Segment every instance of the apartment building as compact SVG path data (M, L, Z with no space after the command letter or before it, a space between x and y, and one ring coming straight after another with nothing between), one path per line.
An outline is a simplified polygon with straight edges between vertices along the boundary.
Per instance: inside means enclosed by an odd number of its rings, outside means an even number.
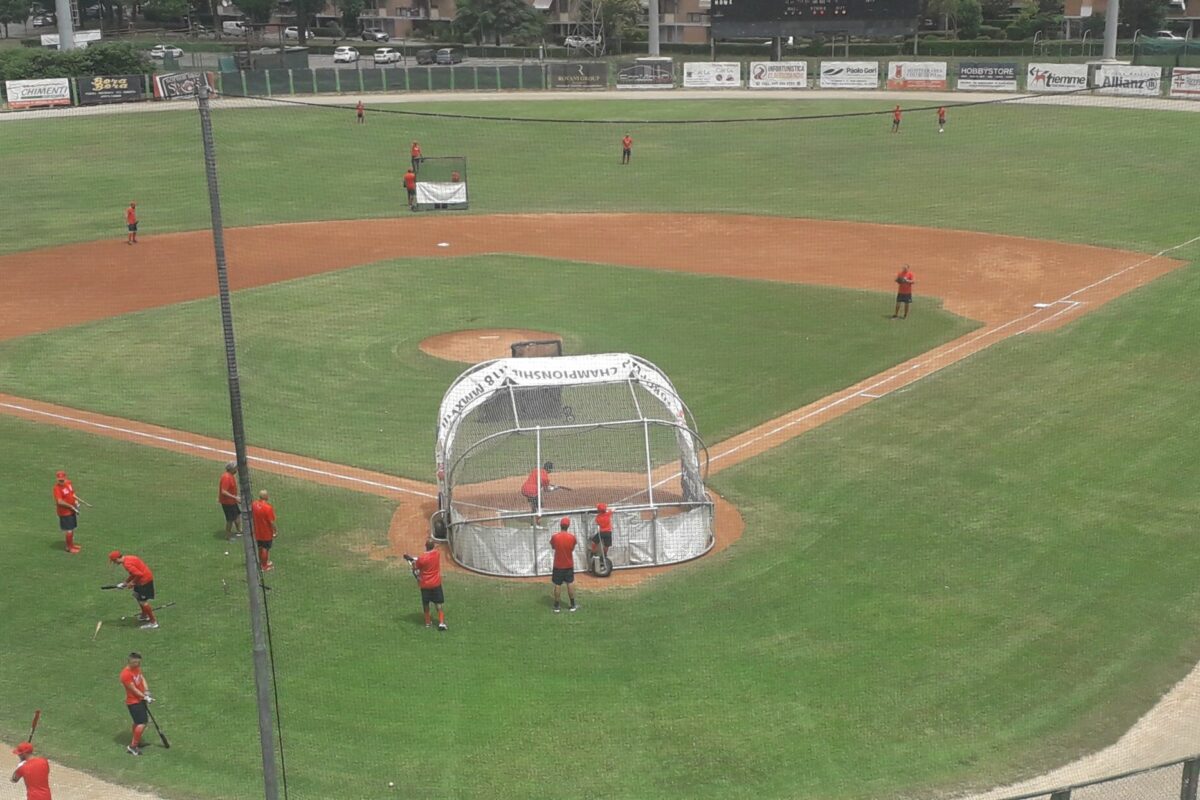
M1165 27L1182 36L1186 35L1190 38L1197 38L1200 34L1200 0L1168 0ZM1096 14L1104 14L1107 10L1107 0L1064 0L1064 18L1067 24L1068 36L1080 36L1083 20ZM1156 31L1140 31L1141 35L1154 35Z

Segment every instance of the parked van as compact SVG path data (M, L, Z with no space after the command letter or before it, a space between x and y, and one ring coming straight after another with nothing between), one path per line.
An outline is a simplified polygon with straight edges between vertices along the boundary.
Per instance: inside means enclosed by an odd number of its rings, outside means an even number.
M223 33L231 35L245 35L246 31L245 23L239 20L232 21L226 21L222 23L222 29Z

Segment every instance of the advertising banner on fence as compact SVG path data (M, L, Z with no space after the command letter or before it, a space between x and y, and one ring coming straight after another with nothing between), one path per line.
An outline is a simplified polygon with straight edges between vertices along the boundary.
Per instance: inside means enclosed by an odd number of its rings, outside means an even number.
M1094 77L1094 86L1107 94L1150 96L1159 96L1161 92L1163 72L1161 67L1149 66L1104 65L1097 67Z
M1170 96L1187 98L1200 99L1200 69L1174 67L1170 87Z
M894 90L920 89L927 90L944 90L948 87L946 62L923 62L889 62L888 69L887 88Z
M878 62L850 61L822 61L820 67L819 87L825 88L874 89L878 88L878 79L879 66Z
M964 90L1016 91L1018 87L1016 63L969 62L961 62L958 66L956 89Z
M626 62L618 63L617 69L616 85L618 89L670 89L674 87L672 63L665 59L661 62Z
M750 62L749 88L783 88L802 89L807 88L807 61L793 61L789 62Z
M76 30L73 35L73 39L77 47L81 49L87 47L90 42L99 42L102 38L102 32L99 30L88 30L82 31ZM58 48L60 41L60 36L56 33L51 34L42 34L40 40L43 47Z
M683 66L683 88L741 88L741 67L740 62L685 62Z
M76 89L79 105L92 105L140 101L144 99L143 75L127 75L125 76L100 76L76 78Z
M1087 88L1088 68L1086 64L1029 63L1026 73L1026 90L1037 92L1069 92Z
M207 83L211 96L216 94L214 73L206 72L181 72L154 75L154 98L170 100L196 97L201 80Z
M548 89L602 89L607 88L608 73L608 65L604 62L586 62L580 63L573 62L569 63L550 63L548 69Z
M53 78L49 79L5 81L6 93L9 107L13 109L23 109L41 106L68 106L72 103L69 78Z

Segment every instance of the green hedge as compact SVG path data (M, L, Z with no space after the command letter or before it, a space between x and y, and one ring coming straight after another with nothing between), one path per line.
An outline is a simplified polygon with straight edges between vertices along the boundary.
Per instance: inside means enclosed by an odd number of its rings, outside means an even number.
M10 49L0 50L0 86L6 80L17 80L102 75L118 75L150 73L154 68L147 57L133 46L128 44L100 44L66 52L50 49Z

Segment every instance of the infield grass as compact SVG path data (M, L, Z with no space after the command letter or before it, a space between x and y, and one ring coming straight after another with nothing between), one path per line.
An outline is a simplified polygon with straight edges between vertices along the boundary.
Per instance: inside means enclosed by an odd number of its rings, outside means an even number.
M562 123L488 122L372 111L365 126L356 126L349 96L346 109L295 106L214 111L225 223L234 226L301 220L396 216L403 207L400 179L408 162L408 142L421 140L426 155L467 155L473 212L562 211L703 211L860 220L1011 233L1135 249L1157 249L1195 235L1188 189L1172 159L1145 157L1149 141L1157 153L1187 152L1194 140L1194 114L1005 104L950 109L948 133L937 136L933 109L909 112L900 135L891 137L887 101L785 101L765 99L444 102L390 106L393 111L560 119ZM0 127L0 175L20 177L5 182L5 207L16 213L0 214L0 253L123 234L123 208L133 198L139 202L143 234L208 227L209 219L197 115L189 110L71 118L6 120ZM821 119L788 122L650 125L644 121L812 115ZM619 166L619 139L627 131L635 138L633 164ZM619 119L631 122L581 125L569 121ZM69 159L45 158L49 152L71 154Z
M889 324L892 297L878 293L680 274L510 256L483 256L457 259L392 261L239 292L235 297L240 367L250 443L422 479L432 476L433 425L443 393L466 365L434 359L417 349L422 338L454 329L502 327L544 329L563 334L566 353L632 352L652 360L669 375L696 418L701 435L712 443L874 374L971 330L976 324L944 311L930 298L903 325ZM0 385L5 391L224 438L230 435L222 342L213 333L219 317L215 299L132 314L0 344Z

